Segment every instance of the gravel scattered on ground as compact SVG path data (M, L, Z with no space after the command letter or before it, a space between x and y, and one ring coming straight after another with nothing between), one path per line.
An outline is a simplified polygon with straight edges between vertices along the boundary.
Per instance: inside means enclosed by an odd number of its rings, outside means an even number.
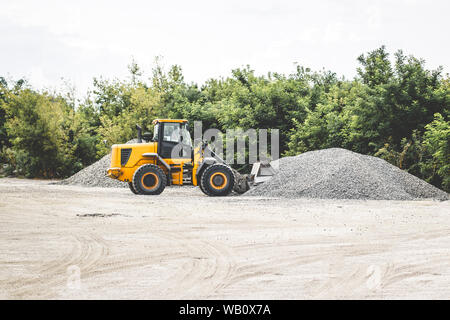
M294 198L348 199L403 200L427 199L449 200L449 194L379 158L364 155L340 148L332 148L316 151L307 152L297 156L281 158L278 172L271 180L253 188L244 195L249 196L256 196Z

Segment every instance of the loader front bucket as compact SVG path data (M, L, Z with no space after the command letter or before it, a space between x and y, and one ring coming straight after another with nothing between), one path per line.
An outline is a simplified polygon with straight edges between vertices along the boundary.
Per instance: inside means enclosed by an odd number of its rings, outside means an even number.
M269 162L264 163L262 162L257 162L253 164L251 174L251 175L254 187L255 186L259 184L267 181L271 179L272 177L276 172L270 164Z
M232 169L234 173L235 179L235 183L233 189L233 191L239 194L242 194L246 192L252 187L269 180L276 172L272 166L267 162L258 162L253 164L251 173L250 175L246 174L240 174L237 170Z

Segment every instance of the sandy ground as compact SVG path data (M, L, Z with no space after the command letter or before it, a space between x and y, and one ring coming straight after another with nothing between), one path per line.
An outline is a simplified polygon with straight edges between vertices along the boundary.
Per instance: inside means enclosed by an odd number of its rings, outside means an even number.
M74 298L101 299L119 298L134 299L293 299L328 298L349 299L450 298L450 203L431 201L402 202L398 201L358 201L292 200L245 197L208 198L195 187L168 187L161 196L135 196L127 189L105 189L50 185L45 181L0 179L0 299L70 299Z

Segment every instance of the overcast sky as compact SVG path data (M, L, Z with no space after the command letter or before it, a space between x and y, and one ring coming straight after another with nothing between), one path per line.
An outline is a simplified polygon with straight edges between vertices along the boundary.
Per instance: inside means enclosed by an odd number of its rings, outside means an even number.
M82 1L42 0L36 1L0 0L0 76L27 77L35 88L60 88L61 78L68 79L82 95L96 76L127 77L127 66L133 57L149 75L155 56L162 56L165 65L178 64L182 66L186 80L201 83L212 77L229 76L231 69L249 64L259 75L271 71L290 73L295 70L294 62L317 70L325 68L352 79L357 65L356 58L361 54L385 44L391 53L399 49L426 60L428 69L443 65L445 72L449 72L450 58L449 32L450 0L379 0L371 1L351 0L267 1L263 0L189 1L123 1Z

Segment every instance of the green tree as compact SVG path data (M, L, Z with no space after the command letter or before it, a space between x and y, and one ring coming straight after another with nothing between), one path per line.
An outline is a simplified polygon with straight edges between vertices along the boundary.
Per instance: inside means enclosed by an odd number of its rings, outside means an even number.
M429 182L437 186L441 185L445 191L450 192L450 121L446 121L442 115L437 112L433 121L429 124L425 126L425 130L423 144L426 149L428 157L426 157L421 165L422 173Z
M98 150L98 155L102 156L109 152L112 144L120 143L124 143L136 137L135 124L141 124L147 131L152 132L153 128L152 121L161 114L161 105L160 94L152 89L140 86L126 89L130 93L129 101L129 105L116 116L111 117L107 114L103 114L100 118L101 123L98 132L100 137L100 141L97 146ZM106 145L102 142L106 140Z
M65 124L66 118L70 112L70 108L62 98L51 96L45 93L41 94L27 88L16 93L8 93L8 103L3 104L7 119L5 125L11 145L10 149L6 151L9 161L18 173L30 177L44 177L48 178L63 177L80 169L81 165L76 162L72 149L67 143L68 137L65 131Z

